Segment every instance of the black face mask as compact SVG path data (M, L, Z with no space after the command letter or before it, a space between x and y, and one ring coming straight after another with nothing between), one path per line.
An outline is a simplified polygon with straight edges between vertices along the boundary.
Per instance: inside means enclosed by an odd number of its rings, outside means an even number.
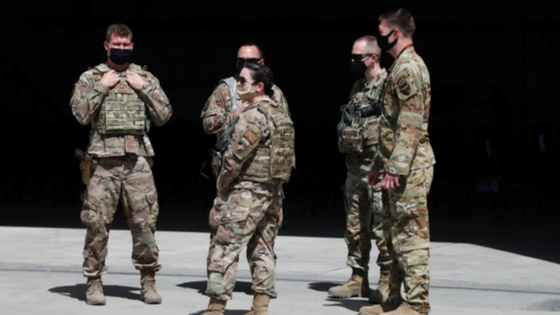
M363 77L366 70L367 70L367 65L366 67L365 62L361 61L355 62L357 61L352 61L351 64L351 70L354 75L358 77Z
M394 28L390 33L384 36L380 35L378 36L377 41L378 46L380 47L382 51L386 52L392 48L396 43L398 40L398 38L396 39L391 43L388 42L388 39L394 31Z
M118 65L122 65L126 63L130 60L132 53L132 49L124 49L110 48L110 54L109 59L110 57L111 61Z

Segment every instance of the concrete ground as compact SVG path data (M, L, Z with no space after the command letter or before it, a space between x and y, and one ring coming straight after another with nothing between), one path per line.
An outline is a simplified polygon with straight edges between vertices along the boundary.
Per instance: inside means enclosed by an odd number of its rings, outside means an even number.
M139 314L154 311L163 314L203 314L209 299L204 293L207 284L205 267L208 239L207 232L161 231L156 233L163 268L157 275L157 288L163 297L162 305L146 305L139 301L139 274L130 263L131 238L128 230L118 228L111 231L108 261L109 273L103 277L107 302L106 306L90 306L85 303L85 278L81 276L82 250L85 228L0 226L0 314ZM529 229L523 222L507 226L465 221L458 224L456 220L434 220L431 231L443 231L433 238L431 253L431 289L432 315L445 314L493 314L549 314L560 311L560 247L558 243L559 223L531 224ZM365 298L337 299L327 297L327 288L345 281L351 272L345 264L346 245L342 237L290 236L282 230L275 245L278 257L276 285L279 297L270 303L269 314L338 314L342 315L357 314L359 308L369 304ZM233 300L228 303L226 310L227 315L242 315L249 311L252 298L250 291L251 280L246 259L241 257L239 274ZM378 279L375 271L368 277L373 286ZM296 221L311 226L315 221L309 218ZM293 218L291 227L298 227ZM333 227L325 223L324 229ZM471 234L462 235L467 229Z

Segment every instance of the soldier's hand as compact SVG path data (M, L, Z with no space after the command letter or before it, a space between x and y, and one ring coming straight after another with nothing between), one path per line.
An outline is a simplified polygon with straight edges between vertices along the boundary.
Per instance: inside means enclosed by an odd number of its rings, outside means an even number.
M127 74L126 79L130 86L136 90L140 90L146 83L146 81L139 74L132 72L131 72Z
M386 173L384 177L382 185L383 189L390 190L395 189L398 187L400 187L399 178L400 180L400 175L398 174L392 175L394 174Z
M371 186L375 186L378 183L379 179L379 171L375 170L373 170L368 173L367 181Z
M105 73L102 77L99 82L104 85L110 88L111 88L117 84L120 80L120 77L115 70L109 70L111 71Z
M236 109L236 110L232 112L230 118L232 119L238 117L250 104L249 102L245 101Z

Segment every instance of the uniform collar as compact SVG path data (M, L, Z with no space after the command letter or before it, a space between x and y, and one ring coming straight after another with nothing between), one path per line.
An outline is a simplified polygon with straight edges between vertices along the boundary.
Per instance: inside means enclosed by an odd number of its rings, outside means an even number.
M369 82L368 83L364 77L363 82L366 90L369 90L373 88L383 84L387 76L387 72L385 68L382 68L380 72Z

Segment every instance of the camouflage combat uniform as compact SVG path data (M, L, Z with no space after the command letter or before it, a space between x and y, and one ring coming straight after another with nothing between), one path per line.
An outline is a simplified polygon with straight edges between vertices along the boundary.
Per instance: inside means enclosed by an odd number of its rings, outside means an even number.
M435 159L428 137L428 125L431 97L431 89L428 69L422 59L415 51L412 45L403 50L393 63L386 81L383 99L383 113L380 124L379 154L374 167L383 173L400 174L400 186L393 190L383 190L383 217L386 237L393 264L389 281L390 290L389 299L398 303L404 301L421 313L427 313L431 310L428 296L429 288L429 253L430 241L427 199L433 177L433 167Z
M282 220L282 186L289 178L294 158L294 136L292 122L288 114L282 107L271 101L261 101L247 107L240 115L233 134L231 144L224 154L223 167L217 182L218 195L223 197L223 207L215 208L214 218L217 228L211 240L208 262L208 282L207 295L222 300L229 300L235 284L239 253L247 246L247 258L251 268L253 283L252 289L255 294L265 294L275 298L276 294L274 286L276 257L274 250L274 244L278 230Z
M377 263L383 272L390 269L391 261L383 233L381 212L382 208L381 197L381 186L372 187L367 182L367 177L378 151L377 145L379 132L379 116L373 116L362 118L359 113L361 108L369 107L371 101L379 99L383 84L387 75L387 70L383 69L371 82L367 82L365 78L360 79L355 82L351 92L349 105L355 107L353 122L339 134L339 152L347 153L345 161L348 171L344 189L346 213L346 226L345 239L348 246L348 254L347 265L353 268L360 269L368 272L371 246L371 233L370 226L373 214L374 221L373 226L373 232L379 252Z
M208 134L216 134L217 138L217 144L219 144L226 128L235 117L233 117L233 111L237 109L243 102L237 97L237 91L236 86L237 80L233 77L229 77L221 80L219 85L215 88L212 94L207 101L202 111L201 115L204 131ZM212 232L210 238L210 244L218 226L219 214L226 203L217 195L214 200L212 208L209 213L209 222ZM289 113L287 101L279 87L273 84L273 100ZM223 151L216 150L212 159L212 166L214 174L217 178L222 167ZM212 251L211 249L207 261L209 265Z
M121 195L123 208L133 237L132 263L138 269L151 269L157 272L161 267L158 263L158 248L154 237L156 220L159 212L158 198L152 174L151 167L154 150L146 132L151 120L157 127L163 125L170 119L172 112L169 100L160 86L157 78L137 65L131 63L128 69L120 73L121 81L111 88L99 82L103 74L110 70L107 64L100 64L82 74L75 85L70 104L73 114L81 125L91 123L90 141L87 153L98 159L98 165L82 197L83 201L81 220L88 227L85 241L83 271L84 276L95 277L106 273L107 242L112 221ZM146 83L140 90L136 91L126 82L126 73L135 72L142 76Z

